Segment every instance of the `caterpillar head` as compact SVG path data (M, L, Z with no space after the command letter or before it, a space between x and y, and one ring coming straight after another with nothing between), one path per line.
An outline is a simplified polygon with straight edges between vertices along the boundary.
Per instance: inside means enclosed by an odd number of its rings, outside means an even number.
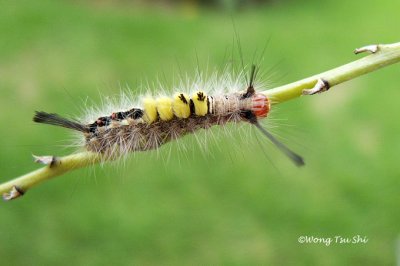
M298 166L302 166L305 164L303 158L299 155L294 152L281 142L274 137L271 133L261 126L258 120L267 116L270 110L271 106L270 101L265 95L261 93L257 93L254 88L254 80L256 76L257 72L255 65L253 65L250 73L250 77L248 87L245 93L241 97L243 101L247 101L247 104L242 105L246 108L241 108L241 115L244 120L252 124L256 127L280 150Z
M249 86L247 90L242 96L242 101L244 101L244 105L243 103L241 108L243 113L249 112L252 114L251 116L257 119L266 118L271 108L270 99L269 101L268 97L261 93L257 93L254 88L253 86Z
M249 111L252 113L252 117L255 117L256 119L265 118L270 110L271 105L269 100L265 95L261 93L257 93L254 87L254 83L257 75L258 73L258 68L254 65L252 65L249 77L247 91L242 95L242 99L249 99L250 101L248 104L247 108L243 108L243 112Z

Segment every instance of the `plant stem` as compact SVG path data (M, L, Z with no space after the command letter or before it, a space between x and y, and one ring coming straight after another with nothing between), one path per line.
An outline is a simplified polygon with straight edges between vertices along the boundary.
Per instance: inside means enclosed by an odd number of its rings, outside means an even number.
M15 189L22 194L32 187L43 181L50 179L53 177L64 174L66 172L76 169L80 168L100 162L102 158L102 156L98 154L90 152L80 152L82 153L73 154L59 158L55 157L54 158L51 163L42 168L36 170L26 174L7 182L0 185L0 194L2 194L5 200L8 195L4 195L9 193ZM10 199L13 199L12 195ZM21 195L17 195L17 197Z
M386 66L400 61L400 43L386 45L375 45L357 49L356 52L371 51L373 54L339 67L298 81L262 92L271 99L273 104L277 104L303 95L307 90L310 95L310 89L314 89L313 94L318 85L327 85L327 87L322 87L317 92L321 92L346 81ZM24 194L27 190L43 181L47 180L70 171L98 163L104 160L103 155L90 152L83 152L58 158L50 156L38 157L37 161L46 164L46 166L2 184L0 184L0 192L5 200L14 199Z
M376 52L365 57L342 66L301 80L265 91L263 93L272 100L273 105L301 96L303 91L314 87L320 78L329 83L330 88L334 86L359 76L373 71L383 67L400 61L400 43L394 43L396 44L382 45L376 45L377 50Z

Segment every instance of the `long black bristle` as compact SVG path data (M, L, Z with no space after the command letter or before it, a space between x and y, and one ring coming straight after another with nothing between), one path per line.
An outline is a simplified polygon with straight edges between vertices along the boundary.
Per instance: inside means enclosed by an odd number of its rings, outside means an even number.
M257 72L256 64L255 66L254 63L251 67L249 78L249 82L248 86L254 88L254 82L256 78Z
M56 114L52 113L48 113L41 111L35 111L35 116L33 117L33 121L37 123L41 123L46 124L58 126L83 132L89 132L89 131L88 127L84 125L79 123L62 117Z
M270 139L272 143L274 143L279 150L280 150L296 164L296 166L300 166L298 167L305 165L304 159L302 157L291 150L281 142L279 141L270 133L258 123L253 123L262 133Z
M257 73L257 70L256 65L252 65L249 76L249 80L248 87L246 91L247 92L243 94L243 98L248 98L254 95L255 94L254 81L256 77Z

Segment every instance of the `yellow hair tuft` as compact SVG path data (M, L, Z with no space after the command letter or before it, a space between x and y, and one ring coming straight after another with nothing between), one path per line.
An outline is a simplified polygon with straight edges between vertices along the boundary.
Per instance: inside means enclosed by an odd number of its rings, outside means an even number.
M156 101L152 98L148 97L150 98L144 98L143 101L144 114L143 119L149 124L153 123L157 118L157 105Z
M167 97L161 97L156 100L157 102L157 110L161 120L167 121L172 119L174 115L173 111L172 110L172 99Z
M195 109L195 114L199 116L204 116L207 114L208 110L208 101L207 96L204 92L200 91L199 91L195 93L194 92L192 99Z
M188 95L181 93L179 93L174 96L172 105L173 111L176 117L181 118L188 118L190 115L190 107L189 103L190 99Z

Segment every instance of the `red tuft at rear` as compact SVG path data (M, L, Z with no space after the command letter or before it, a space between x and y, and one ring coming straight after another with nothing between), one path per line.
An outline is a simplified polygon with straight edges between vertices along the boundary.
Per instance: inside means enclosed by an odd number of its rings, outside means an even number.
M268 98L265 95L261 94L255 94L252 98L252 108L251 110L257 118L262 118L266 117L270 109L270 102Z

